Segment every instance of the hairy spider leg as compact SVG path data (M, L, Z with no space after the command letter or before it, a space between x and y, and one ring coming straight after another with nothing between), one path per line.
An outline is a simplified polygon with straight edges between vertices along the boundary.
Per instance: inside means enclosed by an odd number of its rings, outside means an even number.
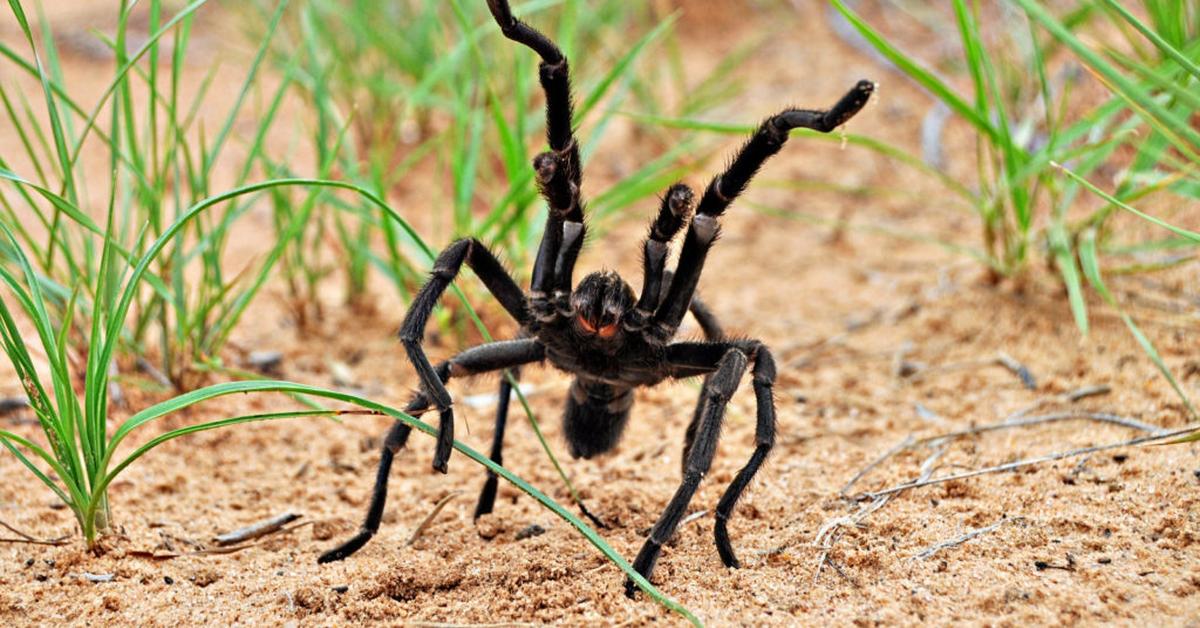
M539 77L546 99L547 140L551 150L536 157L534 163L542 193L550 208L542 240L535 260L531 284L531 296L535 303L535 312L542 318L555 316L551 304L561 310L567 308L566 301L572 287L573 270L584 240L586 230L580 191L582 178L580 153L573 131L573 110L568 61L559 48L547 36L514 17L507 0L488 0L489 9L504 35L511 40L531 48L540 56Z
M490 452L490 459L498 465L503 465L503 447L513 382L519 382L520 369L512 368L501 374L494 425L492 446ZM473 515L474 519L492 512L498 488L498 476L489 468L486 473L486 479L477 501ZM512 380L507 376L512 375Z
M640 296L634 308L626 314L622 324L628 331L641 331L650 319L664 295L664 275L670 276L665 268L670 249L670 242L681 230L688 218L693 206L694 192L683 183L676 183L669 188L661 201L659 212L651 224L647 238L643 241L643 281Z
M741 494L762 465L774 444L775 428L775 409L772 391L776 375L775 362L768 348L758 340L742 340L733 342L705 343L676 343L669 348L669 360L679 374L686 375L688 369L704 368L717 362L731 346L744 352L753 364L752 381L756 397L757 413L755 449L746 465L741 469L722 497L717 508L714 532L719 553L725 566L734 567L740 566L728 540L727 522ZM695 416L687 434L683 456L685 461L689 458L695 442L696 430L699 421ZM702 395L697 407L697 416L705 405L706 399Z
M719 233L719 218L737 196L741 194L764 162L780 150L793 128L808 128L824 132L832 131L855 115L865 105L874 89L874 83L861 81L828 111L789 109L765 120L751 138L743 145L725 171L710 181L690 223L676 272L646 331L665 342L674 336L685 313L690 309L707 254ZM633 567L648 578L664 542L671 537L702 476L710 467L725 406L745 369L748 355L734 344L708 343L722 351L718 362L709 362L715 370L709 371L701 365L681 369L679 376L706 374L702 396L686 435L683 481L637 556ZM728 539L726 522L741 493L762 464L773 443L775 427L774 407L771 389L775 376L773 359L760 342L746 347L755 363L754 380L759 409L755 453L723 496L718 506L718 517L714 532L719 553L725 566L736 567L738 563ZM690 343L668 346L668 355L683 351ZM631 597L635 591L632 582L627 580L626 593Z
M533 338L489 343L463 351L432 369L441 385L452 377L467 376L514 367L544 360L544 347ZM383 444L380 461L367 515L358 533L347 541L319 556L318 563L327 563L345 559L363 547L378 531L387 497L389 474L394 457L407 441L411 428L405 423L398 421L390 428ZM417 393L405 408L406 413L420 415L434 403L426 388ZM504 417L507 411L507 403L498 408L496 441L501 443ZM492 458L498 462L499 450L494 444ZM493 487L491 498L495 494Z
M714 456L727 403L735 392L748 364L747 356L735 348L729 348L717 364L701 393L706 400L704 415L697 432L696 446L692 448L687 461L682 481L633 562L633 569L649 579L663 546L672 537L703 477L709 471ZM636 590L632 580L626 579L626 594L631 598ZM690 369L688 375L697 374L709 369Z
M672 537L700 481L710 468L720 434L721 423L728 403L746 370L748 363L753 363L752 374L757 406L756 443L754 453L726 490L717 506L714 532L716 547L724 565L735 568L740 565L728 539L727 522L742 493L762 465L774 444L776 418L772 391L776 375L774 360L765 346L757 340L731 342L699 342L677 343L668 347L668 359L675 377L688 377L708 373L701 395L702 417L686 447L683 480L632 565L643 576L649 578L664 543ZM636 586L627 579L626 594L632 598Z
M659 336L668 339L673 336L687 310L702 271L706 256L719 232L718 219L737 196L741 194L764 162L779 151L787 140L790 129L807 128L823 132L832 131L855 115L867 102L874 89L873 82L862 80L828 111L789 109L765 120L751 138L743 145L724 172L712 179L700 201L688 230L675 274L666 297L653 318Z
M435 470L446 473L454 431L452 400L422 348L427 321L443 293L458 274L464 262L471 267L490 292L515 319L523 325L529 320L523 293L492 253L478 239L466 238L452 243L436 259L430 278L413 299L399 331L400 340L419 377L422 392L430 397L439 414L439 428L433 466Z

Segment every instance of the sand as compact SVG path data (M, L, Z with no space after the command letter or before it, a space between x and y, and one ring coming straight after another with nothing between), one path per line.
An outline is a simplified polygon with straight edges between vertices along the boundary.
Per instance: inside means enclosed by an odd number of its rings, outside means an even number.
M710 625L884 624L1047 625L1137 624L1195 626L1200 613L1200 445L1118 448L900 492L882 504L863 494L908 482L1139 437L1143 430L1080 418L983 433L898 449L842 491L864 468L905 442L1004 421L1016 414L1109 413L1165 429L1187 424L1187 413L1112 310L1092 298L1093 328L1085 339L1074 326L1061 286L1039 268L1016 280L994 283L977 263L928 243L768 216L743 205L730 210L700 286L703 295L731 332L759 338L773 347L779 365L777 446L729 525L743 568L724 569L713 546L711 509L753 448L754 400L746 382L732 401L714 466L689 508L692 518L665 549L652 581ZM200 434L163 445L129 468L111 488L116 530L95 554L84 550L68 512L8 454L0 457L0 520L39 539L70 537L65 546L0 543L0 623L5 625L512 624L678 624L682 621L647 598L625 599L622 574L566 524L509 485L502 484L494 514L471 521L483 470L456 453L445 476L431 471L432 440L415 434L393 468L388 506L380 534L351 560L318 567L315 557L355 531L365 509L386 419L360 416L248 426ZM748 6L739 35L784 23L774 43L755 52L742 70L747 89L722 115L743 123L785 104L824 105L863 75L881 81L880 100L852 122L851 129L917 150L928 98L834 36L814 6ZM679 454L699 384L686 381L639 392L629 432L616 452L596 460L569 461L557 421L569 378L544 367L526 370L533 410L590 508L610 525L602 534L621 554L631 559L679 482ZM796 139L766 168L748 200L835 220L904 229L974 245L978 226L942 189L868 152ZM382 293L371 308L346 308L330 295L323 319L297 329L281 285L271 285L238 330L228 360L255 349L281 350L283 378L329 386L348 369L355 386L383 402L402 405L416 381L393 335L402 313L395 298ZM1116 278L1112 283L1194 399L1200 397L1196 333L1200 304L1194 265L1152 278ZM506 466L566 505L570 498L515 404L505 452ZM579 268L613 267L636 278L643 219L635 216L590 245ZM689 2L679 30L691 64L712 66L737 43L706 19L704 3ZM460 406L459 438L481 451L491 442L494 378L452 384L455 397L484 396ZM135 440L200 420L291 407L283 397L240 397L212 402L141 430ZM230 554L194 553L214 546L213 536L286 512L302 515L293 528ZM892 193L866 196L778 186L784 180L883 188ZM114 409L114 422L162 397L127 384L128 407ZM36 436L26 412L0 416L2 428ZM964 133L952 125L945 147L951 156L974 150ZM996 361L1001 352L1029 369L1034 389ZM498 336L515 331L491 303L483 305ZM603 177L621 147L608 146L592 166ZM450 500L413 544L413 530L447 496ZM433 339L430 354L443 358L461 347ZM1068 393L1097 385L1107 391L1070 402ZM416 207L422 195L415 185L398 204ZM5 369L0 394L20 392ZM967 180L973 156L950 169ZM78 56L75 67L107 67ZM681 335L699 334L690 320Z

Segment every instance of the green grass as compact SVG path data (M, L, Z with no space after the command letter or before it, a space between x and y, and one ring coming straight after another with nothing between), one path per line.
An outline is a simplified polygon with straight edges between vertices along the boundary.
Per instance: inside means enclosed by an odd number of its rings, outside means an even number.
M0 217L28 252L52 298L48 306L61 315L73 285L84 286L77 298L81 326L104 296L88 289L99 285L104 235L116 239L116 254L129 257L127 249L140 237L156 238L185 208L213 193L215 171L236 171L235 187L248 181L264 152L267 135L278 121L276 106L257 113L250 110L251 95L261 89L258 79L267 50L288 2L279 2L264 21L265 36L242 77L232 103L215 104L210 93L217 66L189 99L184 97L192 22L205 0L193 1L168 19L162 0L150 0L145 7L150 37L134 51L128 45L134 2L122 7L113 40L97 35L114 54L116 70L95 105L86 108L66 80L49 23L44 22L39 36L33 33L19 1L8 2L29 48L25 53L0 45L10 67L5 76L29 75L41 83L45 126L15 79L0 81L0 96L8 122L20 131L20 154L0 155L0 168L11 172L14 160L21 159L32 171L28 177L38 188L18 187L13 194L0 189ZM123 331L123 347L138 355L151 356L172 387L181 390L193 385L196 366L220 367L219 357L228 337L273 270L281 254L281 249L230 273L225 255L231 231L251 205L236 203L181 230L156 262L154 277L136 293L130 323ZM113 227L111 231L91 222L94 200L103 194ZM107 180L88 180L86 173L104 153L107 157ZM235 123L254 112L254 127L245 138L233 131ZM12 251L7 247L0 253L12 267ZM45 192L54 192L62 201L51 200Z
M1136 339L1172 386L1193 418L1196 409L1155 349L1102 280L1106 263L1116 268L1136 268L1122 252L1136 249L1137 261L1156 253L1200 250L1196 234L1132 206L1153 201L1157 207L1198 203L1200 191L1195 174L1200 162L1200 134L1188 119L1199 107L1200 3L1168 0L1144 0L1137 9L1151 19L1146 23L1117 0L1089 0L1060 18L1036 0L1008 0L1019 12L985 12L979 3L953 0L939 27L955 30L962 49L962 68L969 89L967 94L888 38L840 0L830 2L876 50L945 105L975 132L975 186L945 185L946 189L963 199L980 219L981 247L970 247L999 277L1010 277L1029 272L1037 252L1043 252L1058 273L1077 327L1086 335L1090 325L1086 294L1089 289L1118 311ZM1064 61L1081 65L1110 92L1099 104L1075 97L1073 80L1055 80ZM1130 229L1116 218L1123 211L1178 236L1167 241L1148 236L1132 244L1122 239ZM1121 172L1114 190L1105 193L1090 180L1114 169ZM867 147L897 159L895 149ZM1113 40L1109 26L1115 26L1125 39ZM946 176L935 171L933 179L946 184ZM898 161L912 166L914 158L902 157ZM1162 267L1153 263L1140 265L1148 270Z
M72 510L88 548L113 524L107 487L129 464L163 442L203 430L264 420L338 414L319 407L314 398L352 402L395 417L429 433L428 425L368 400L297 384L249 382L222 384L185 393L130 416L109 434L111 366L120 351L150 356L149 338L160 340L160 363L176 389L188 389L194 370L225 371L219 352L241 316L278 267L287 279L314 288L329 268L307 254L319 252L328 240L321 228L333 228L353 255L351 272L360 273L370 265L394 271L402 250L409 281L418 279L436 252L382 197L387 187L377 178L367 187L326 177L362 175L347 138L351 120L337 116L326 95L318 98L318 179L293 177L294 162L271 154L266 143L286 95L308 76L299 62L290 66L278 85L267 91L256 80L288 3L275 4L261 20L265 33L233 102L213 134L205 129L201 112L211 108L205 97L217 74L209 74L189 103L180 97L193 14L206 2L195 1L167 20L160 1L148 2L150 38L134 52L125 53L132 6L123 6L112 48L117 69L98 102L88 110L70 93L48 24L36 38L18 0L8 2L30 49L26 55L4 46L0 54L41 85L45 123L17 83L0 83L6 115L20 131L20 160L1 155L0 280L14 299L0 301L0 338L41 426L45 441L37 442L9 430L0 431L0 443ZM150 438L122 457L116 450L135 429L173 410L237 391L277 391L297 396L309 409L221 419L170 431ZM275 230L265 255L233 276L226 275L222 254L238 219L264 198L274 212ZM690 612L659 594L592 530L540 492L458 442L459 451L494 470L572 524L657 601L697 624ZM91 183L83 174L95 154L106 154L110 179ZM590 91L584 107L595 107L627 70L621 69ZM245 135L233 129L253 95L260 102L253 128ZM95 222L88 188L100 184L106 199L103 224ZM461 290L451 289L483 337L490 335ZM236 171L233 189L214 194L214 172ZM376 257L370 245L381 232L390 250ZM235 160L221 158L229 144L242 144ZM456 182L467 187L476 175L467 168ZM260 173L290 177L246 183ZM23 322L36 329L36 342L24 334ZM33 173L27 177L11 169L19 162ZM166 55L164 41L167 33L175 37ZM579 498L559 467L570 494ZM647 34L646 44L665 31Z
M285 21L273 59L316 114L309 134L316 151L341 175L381 194L416 188L424 192L409 209L426 217L428 238L439 243L467 235L479 237L506 259L519 281L527 277L545 219L545 208L535 189L531 159L544 143L544 115L535 54L501 36L484 3L466 0L314 0L299 7ZM651 111L667 106L653 99L651 85L662 79L660 66L641 62L648 53L674 48L673 15L660 19L644 6L619 0L533 0L514 6L514 11L552 36L571 60L576 97L576 120L585 162L596 150L623 103L634 102ZM310 230L335 236L343 253L329 267L346 278L346 301L356 301L365 293L370 272L380 272L406 301L423 280L426 267L418 247L368 207L353 201L324 199L335 211L318 208L310 219ZM632 216L643 220L650 210L638 206L687 173L699 151L690 141L649 159L606 188L585 177L592 236L600 234L611 221ZM747 46L727 60L676 105L680 110L701 111L723 101L737 90L723 82L746 54ZM317 293L326 274L296 282L296 293ZM266 172L290 177L285 163L263 163ZM680 69L668 70L671 80L686 81ZM649 137L650 149L666 144Z

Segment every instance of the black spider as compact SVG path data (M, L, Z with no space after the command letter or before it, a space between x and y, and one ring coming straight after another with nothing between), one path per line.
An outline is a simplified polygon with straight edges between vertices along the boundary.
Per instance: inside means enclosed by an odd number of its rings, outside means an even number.
M829 133L863 108L875 85L862 80L829 111L789 109L765 120L721 174L711 181L690 218L694 194L685 184L674 184L666 193L643 248L643 282L640 297L614 272L589 273L572 291L572 275L585 233L579 149L572 132L572 107L567 60L551 39L513 17L507 0L487 0L491 11L505 36L536 51L541 56L540 80L546 96L548 150L533 160L541 193L550 209L533 270L530 291L525 294L484 245L474 238L451 243L437 258L430 279L416 295L399 331L400 339L420 378L421 390L405 409L415 415L435 406L440 416L433 468L445 473L452 446L454 421L451 398L444 385L451 378L518 367L543 361L574 375L562 421L571 455L587 458L612 450L626 426L636 387L655 385L667 379L705 376L703 390L687 430L683 458L683 480L633 563L634 568L648 579L664 542L671 538L714 455L726 406L747 369L751 370L757 405L756 446L752 456L724 493L717 506L714 530L717 549L726 567L739 566L727 534L727 522L739 498L768 455L776 436L772 387L777 373L770 352L759 340L725 340L716 319L694 295L707 253L719 232L718 218L746 186L765 160L780 150L792 128L807 128ZM440 297L466 262L521 327L517 339L489 343L467 350L434 367L421 347L427 320ZM377 531L385 504L389 472L394 455L407 441L411 428L397 421L386 436L368 514L359 534L319 558L321 564L343 559L360 549ZM491 459L500 464L511 383L501 378ZM671 342L687 310L694 314L706 335L705 342ZM492 511L498 478L489 472L474 513L476 517ZM687 223L688 229L674 275L665 270L669 243ZM633 595L633 583L626 581L626 594Z

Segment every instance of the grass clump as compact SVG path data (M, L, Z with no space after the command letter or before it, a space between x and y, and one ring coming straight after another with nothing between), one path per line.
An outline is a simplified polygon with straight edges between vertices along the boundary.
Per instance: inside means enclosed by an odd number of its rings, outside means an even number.
M961 66L969 86L965 94L916 57L882 34L841 0L831 0L834 8L868 44L975 132L975 186L945 185L979 217L981 246L967 248L1000 279L1025 274L1039 251L1061 278L1076 325L1085 334L1089 331L1088 288L1119 313L1135 338L1171 385L1192 417L1197 415L1191 401L1156 350L1104 283L1104 274L1150 272L1195 261L1200 253L1198 234L1131 206L1135 203L1165 208L1183 220L1182 209L1200 200L1195 171L1200 164L1200 133L1188 121L1199 105L1200 5L1194 2L1143 0L1140 18L1116 0L1091 0L1060 16L1033 0L1017 0L991 5L953 0L944 12L895 3L891 8L934 28L955 30L962 51ZM1146 222L1138 230L1119 220L1123 212ZM1085 83L1088 76L1099 82L1103 95L1097 99ZM1113 178L1110 193L1091 181ZM1162 229L1159 236L1148 232L1147 224ZM943 172L936 168L937 181L947 182Z
M277 3L265 23L266 35L234 90L232 102L220 102L210 91L220 66L216 63L191 97L185 97L190 76L187 64L195 15L208 2L195 0L168 18L162 0L122 3L113 36L94 35L114 59L115 71L95 105L85 107L66 79L52 26L44 20L36 36L18 0L8 2L30 50L24 53L0 44L0 51L12 70L0 84L4 114L20 135L20 150L0 157L7 179L22 182L13 192L0 190L0 220L12 231L19 246L26 249L45 289L50 310L62 319L74 286L80 286L75 315L84 327L104 295L93 290L103 285L101 261L108 237L116 240L116 255L129 259L128 245L142 238L155 239L187 208L212 194L220 172L234 171L233 187L245 184L255 172L254 165L266 151L266 139L279 118L278 98L256 115L244 143L233 126L249 117L251 95L257 90L265 53L288 2ZM276 250L230 274L226 266L230 231L251 205L236 202L179 230L156 261L151 279L135 293L129 325L121 331L121 348L140 357L143 367L165 386L181 391L195 385L197 369L223 368L219 357L232 331L271 273L287 241L282 239ZM40 83L44 108L39 114L26 97L19 80L29 77ZM93 206L106 204L111 229L92 223ZM132 22L145 20L148 38L135 49ZM2 246L0 256L11 268L16 262L14 246ZM107 168L97 168L97 155L107 155ZM26 176L12 172L19 164L31 172ZM95 178L96 171L107 172L107 178Z

